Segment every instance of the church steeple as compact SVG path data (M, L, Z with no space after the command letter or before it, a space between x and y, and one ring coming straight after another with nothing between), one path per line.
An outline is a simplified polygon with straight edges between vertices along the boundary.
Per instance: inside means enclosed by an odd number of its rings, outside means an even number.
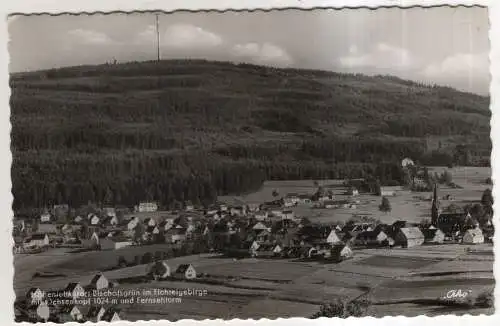
M440 211L439 210L439 202L437 190L437 184L435 184L434 187L432 205L431 212L432 224L435 225L437 224L438 219Z

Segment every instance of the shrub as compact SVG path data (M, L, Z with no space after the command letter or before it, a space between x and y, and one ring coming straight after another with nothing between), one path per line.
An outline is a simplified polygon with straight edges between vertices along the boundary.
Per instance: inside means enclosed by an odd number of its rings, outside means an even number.
M380 211L385 212L390 212L392 209L391 205L388 198L384 196L382 199L381 204L379 206Z
M351 316L356 317L360 317L364 315L369 305L368 301L354 301L348 302L338 299L334 301L326 304L321 305L320 311L314 314L311 318L330 317L328 318L335 317L346 318Z

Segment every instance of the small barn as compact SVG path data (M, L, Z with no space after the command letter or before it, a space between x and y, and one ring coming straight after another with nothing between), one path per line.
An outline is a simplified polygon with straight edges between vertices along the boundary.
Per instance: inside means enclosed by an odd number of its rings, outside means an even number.
M180 265L179 265L175 272L175 275L178 277L186 279L193 279L197 277L196 271L192 265L190 264L182 264Z
M440 229L433 227L431 228L427 228L421 231L424 235L424 243L429 244L439 244L443 243L445 238L445 235Z
M76 300L77 299L85 296L85 291L81 284L76 282L73 282L68 284L64 291L65 292L70 294L72 299Z
M119 311L116 309L112 307L106 309L101 318L100 317L100 321L112 322L119 321L121 320L119 316Z
M337 233L337 229L332 229L326 239L326 242L330 244L334 244L342 242L342 241L338 234Z
M102 274L98 274L94 276L90 282L90 287L97 290L105 289L110 287L110 285L108 279Z
M483 233L480 228L476 228L474 229L470 229L465 232L461 241L465 244L473 244L484 243L484 237Z
M395 244L403 246L401 247L407 248L422 245L425 239L424 235L418 227L406 227L400 229L395 238Z
M337 244L333 246L332 245L330 258L336 262L340 262L353 257L353 252L350 246L345 244Z

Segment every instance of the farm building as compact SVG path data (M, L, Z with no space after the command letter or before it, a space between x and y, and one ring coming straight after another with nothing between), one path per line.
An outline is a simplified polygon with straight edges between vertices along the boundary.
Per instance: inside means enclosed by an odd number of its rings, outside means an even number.
M342 261L353 257L353 252L349 245L343 244L335 244L331 249L331 254L330 258L335 261L337 262L341 262Z
M334 244L342 242L341 238L340 237L337 233L337 229L332 229L326 239L326 242L330 244Z
M75 299L80 298L85 296L85 292L84 288L79 284L81 283L73 282L68 284L64 291L65 292L70 294L72 299Z
M39 288L30 288L27 293L25 297L33 303L38 303L42 301L45 296L45 293Z
M39 233L54 234L58 233L58 229L56 224L50 223L43 223L45 224L40 224L39 223L37 232Z
M304 194L299 194L298 197L298 204L307 204L311 203L312 199L310 195Z
M50 223L52 219L52 215L50 213L46 212L40 215L40 222L43 223Z
M153 202L142 202L137 206L136 207L136 211L139 212L155 212L158 210L158 206L157 203Z
M424 235L424 243L435 244L439 244L444 242L445 236L445 235L441 230L434 227L423 229L422 232Z
M90 282L89 286L90 288L98 290L110 288L109 287L110 284L107 278L102 274L98 274L94 276Z
M179 265L175 272L175 276L186 279L192 279L196 278L196 271L192 265L190 264L183 264Z
M115 250L133 245L133 241L123 236L114 236L112 237L105 237L99 238L99 242L98 242L101 249L102 250Z
M275 251L274 253L275 246L271 244L261 244L254 252L254 257L263 258L267 258L275 256Z
M157 261L153 263L149 269L149 275L156 279L163 279L169 277L170 277L171 273L170 267L168 265L165 261Z
M47 234L34 234L29 238L25 239L23 246L25 248L31 248L36 247L40 248L48 246L50 244L50 240Z
M390 197L397 196L398 193L402 191L402 187L400 186L386 186L380 188L380 196L385 197Z
M171 228L165 232L165 242L174 244L177 243L181 243L185 241L186 239L187 234L186 233L186 229L178 225L178 226Z
M424 242L425 238L423 234L418 227L406 227L400 229L395 238L395 244L403 246L401 247L407 248L422 245Z
M100 319L100 321L112 322L119 321L120 321L119 312L117 309L111 307L105 310L105 311Z
M289 219L290 220L294 219L295 216L293 211L291 210L283 210L281 216L282 219L285 220Z
M473 244L484 243L484 236L480 228L476 228L474 229L470 229L465 232L461 241L465 244Z
M69 321L84 321L89 309L88 306L82 305L76 306L78 305L67 305L69 306L64 306L61 310L60 315L67 315L68 318L65 318Z
M100 306L90 306L86 315L87 320L92 322L96 322L100 321L102 317L106 311L104 307Z
M376 247L384 245L386 241L388 238L387 234L383 231L381 230L376 230L372 231L364 231L360 233L357 234L353 241L355 245L362 246Z
M99 225L101 220L97 215L93 214L92 215L89 220L90 224L93 225Z

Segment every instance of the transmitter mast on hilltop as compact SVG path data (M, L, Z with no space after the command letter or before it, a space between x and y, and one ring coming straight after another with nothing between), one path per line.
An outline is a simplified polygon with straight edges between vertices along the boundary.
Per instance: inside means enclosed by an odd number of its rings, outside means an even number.
M159 23L159 14L157 13L155 14L156 20L155 28L156 30L156 36L157 54L157 60L159 63L160 59L160 40Z

